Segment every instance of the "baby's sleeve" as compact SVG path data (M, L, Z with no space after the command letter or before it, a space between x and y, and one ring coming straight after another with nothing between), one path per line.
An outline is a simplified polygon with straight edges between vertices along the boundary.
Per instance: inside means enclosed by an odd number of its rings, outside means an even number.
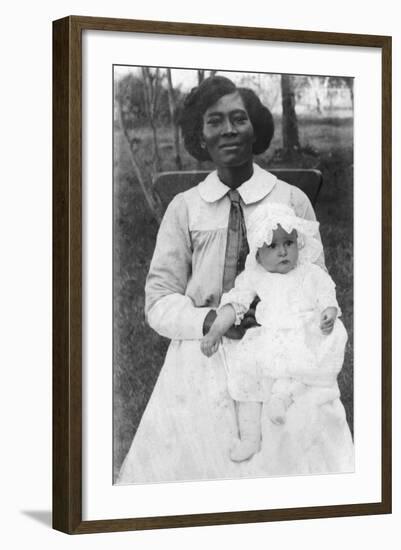
M312 278L311 282L315 289L316 297L316 303L317 309L321 312L329 307L333 307L337 308L338 316L342 315L336 296L336 292L335 290L336 286L333 280L328 273L316 265L312 264L311 268L312 270Z
M254 287L252 274L246 270L237 276L234 288L223 294L219 307L229 304L234 308L236 315L235 325L239 325L253 300L257 294Z

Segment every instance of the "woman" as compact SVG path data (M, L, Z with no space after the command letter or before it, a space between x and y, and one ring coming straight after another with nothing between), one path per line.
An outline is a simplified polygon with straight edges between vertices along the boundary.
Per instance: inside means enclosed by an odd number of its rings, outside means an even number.
M219 353L208 359L200 353L199 341L208 330L216 315L215 310L224 291L232 287L236 273L227 274L233 264L230 252L234 245L238 247L237 272L242 269L247 251L244 224L257 206L267 201L290 205L298 216L314 221L315 216L309 201L302 191L278 179L253 163L253 154L260 154L268 148L274 131L272 115L251 90L238 88L228 78L213 76L192 90L185 102L181 118L181 125L186 148L197 160L212 160L217 169L197 186L176 196L170 204L161 225L146 284L146 315L149 325L160 334L172 340L157 382L120 473L118 483L136 483L245 477L347 471L352 470L352 446L343 408L338 396L327 405L318 406L312 417L305 414L303 405L294 402L284 427L274 426L262 411L262 450L247 462L238 463L230 460L227 450L238 437L235 404L228 393L223 354ZM226 336L233 339L242 337L246 327L231 328ZM232 231L233 208L240 228L239 239ZM253 325L250 315L247 326Z

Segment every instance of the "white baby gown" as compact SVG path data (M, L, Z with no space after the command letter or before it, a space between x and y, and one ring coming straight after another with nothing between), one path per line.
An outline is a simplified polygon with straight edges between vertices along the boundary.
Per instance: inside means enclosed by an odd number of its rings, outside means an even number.
M235 307L238 324L256 295L261 300L257 306L255 315L257 322L262 326L249 329L241 341L224 340L223 349L225 354L229 392L233 399L240 401L267 401L270 396L273 379L288 378L313 386L328 388L335 387L337 375L342 368L347 334L342 322L337 318L332 332L328 335L324 335L319 328L321 312L328 307L335 307L341 315L336 298L334 282L324 270L312 263L305 263L285 274L268 272L256 262L252 268L248 268L238 277L234 288L222 296L222 305L230 303Z

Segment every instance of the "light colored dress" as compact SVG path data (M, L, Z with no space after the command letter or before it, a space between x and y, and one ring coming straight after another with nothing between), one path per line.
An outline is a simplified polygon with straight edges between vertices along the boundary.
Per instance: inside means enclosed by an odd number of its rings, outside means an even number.
M204 319L210 308L217 308L221 300L225 250L230 201L226 195L229 190L213 172L197 186L175 197L168 207L160 228L146 286L146 314L149 325L160 334L172 340L158 379L128 453L122 465L117 483L123 484L248 477L353 471L353 445L338 391L333 399L317 405L320 388L312 388L288 409L286 424L282 427L274 426L263 410L262 415L263 444L261 452L245 463L234 463L229 458L228 450L234 440L238 437L235 404L228 392L224 358L220 349L210 360L201 354L200 347ZM266 201L289 204L298 216L313 220L315 216L309 201L302 191L281 181L255 164L253 176L238 188L246 222L256 207Z
M328 273L313 263L304 263L285 274L267 272L262 266L255 262L252 267L248 267L237 277L234 288L222 297L221 305L230 304L234 307L237 317L236 324L239 324L256 296L261 300L257 305L255 317L260 326L248 330L242 340L233 342L225 337L224 342L229 392L233 399L240 401L268 401L271 395L273 379L288 378L308 385L324 387L337 393L336 378L343 364L347 335L341 320L337 318L332 332L328 335L323 335L319 327L321 312L328 307L335 307L341 316L341 311L336 299L335 285Z

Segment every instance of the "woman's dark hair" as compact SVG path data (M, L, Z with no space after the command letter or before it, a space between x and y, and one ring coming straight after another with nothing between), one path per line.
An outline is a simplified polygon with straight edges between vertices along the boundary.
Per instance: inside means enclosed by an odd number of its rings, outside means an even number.
M232 81L222 76L213 76L204 80L199 86L192 89L185 99L179 115L179 123L181 127L186 150L199 161L211 160L207 149L201 147L201 143L203 124L203 116L206 110L223 96L237 92L239 93L243 101L254 130L255 138L253 149L253 154L261 154L268 148L274 133L274 123L272 115L268 108L263 105L255 93L249 88L236 87Z

